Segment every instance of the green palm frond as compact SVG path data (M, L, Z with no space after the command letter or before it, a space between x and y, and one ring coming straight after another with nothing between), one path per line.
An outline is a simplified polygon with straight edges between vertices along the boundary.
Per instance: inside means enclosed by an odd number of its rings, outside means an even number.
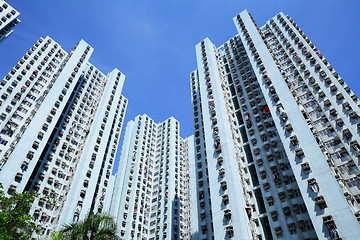
M77 223L73 223L64 225L63 229L59 231L62 240L116 240L120 238L116 235L117 226L112 216L106 214L89 212L85 218ZM53 236L53 240L57 240L60 238L54 238Z

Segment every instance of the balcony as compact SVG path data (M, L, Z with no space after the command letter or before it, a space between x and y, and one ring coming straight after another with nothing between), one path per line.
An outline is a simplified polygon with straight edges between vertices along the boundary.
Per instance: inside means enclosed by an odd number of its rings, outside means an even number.
M332 83L331 79L328 77L327 76L324 80L325 83L329 85L330 84Z
M319 197L315 197L315 201L317 205L318 205L320 209L323 209L327 207L327 205L323 196L317 196Z
M275 233L277 237L281 237L282 235L282 228L281 227L278 227L274 228Z
M281 115L280 113L280 117L284 123L285 122L288 120L288 117L286 113L284 112L282 106L280 109Z
M332 85L330 88L330 90L334 92L338 90L337 89L336 85Z
M349 140L351 139L353 135L352 134L349 129L345 129L344 131L343 129L343 134L346 139Z
M218 127L214 127L213 129L213 133L214 135L218 135L219 133Z
M225 169L224 168L220 168L219 171L218 171L220 176L223 177L224 177L225 173Z
M338 233L336 225L332 217L333 216L329 216L331 215L323 217L323 222L324 224L327 228L329 232L330 238L333 239L341 239Z
M217 118L215 116L212 120L212 122L214 125L217 124Z
M293 129L292 125L290 123L285 125L285 129L289 132L291 132Z
M324 106L328 107L331 106L331 103L329 99L326 99L324 102Z
M18 172L15 177L15 181L20 182L22 180L23 174Z
M228 221L232 220L231 219L231 210L230 209L226 209L223 211L225 219Z
M28 168L28 162L24 161L21 166L21 170L26 171Z
M227 228L225 228L229 238L233 237L234 236L233 227L234 226L229 225L227 226L225 227Z
M304 171L307 175L311 170L310 166L308 162L304 162L306 163L301 164L302 171Z
M225 180L224 180L220 182L220 185L223 191L227 190L227 184Z
M285 216L291 216L291 211L290 207L286 207L282 208L282 209Z
M272 96L272 98L274 102L278 102L279 100L279 98L277 94L276 94Z
M319 191L319 186L315 179L313 178L308 180L308 184L310 188L314 193L318 193Z
M222 195L222 199L225 205L229 203L229 196L227 194L223 194L225 195Z
M346 103L342 104L343 108L347 111L350 111L352 109L349 103L348 102L344 102Z
M338 114L335 108L333 108L330 110L330 114L334 117L336 117Z
M325 97L325 93L322 91L320 92L319 93L319 97L321 98Z
M7 192L10 194L14 192L15 190L16 192L16 186L14 185L10 185L10 187L9 187Z
M357 141L354 141L350 142L351 147L355 150L357 154L360 154L360 145Z
M214 147L217 153L221 153L221 148L220 139L216 139L214 142Z
M38 178L41 182L42 181L44 180L45 174L44 173L40 173Z
M294 146L298 145L299 143L296 135L294 135L290 137L291 144Z
M218 157L217 159L217 163L219 164L220 167L223 163L223 157Z
M356 112L352 112L348 115L350 115L350 118L355 119L359 118L358 114Z

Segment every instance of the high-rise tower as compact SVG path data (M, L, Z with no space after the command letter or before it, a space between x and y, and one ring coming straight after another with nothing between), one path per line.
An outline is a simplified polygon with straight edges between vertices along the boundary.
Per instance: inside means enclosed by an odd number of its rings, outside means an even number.
M190 239L190 196L189 173L189 162L193 160L191 138L183 140L179 135L180 127L178 122L172 117L161 123L156 123L146 115L138 116L127 124L117 173L115 179L113 194L110 201L110 212L115 216L118 226L119 234L122 239Z
M243 239L315 239L331 238L354 239L360 232L359 219L360 219L358 179L359 173L359 103L358 99L333 68L290 17L281 13L267 22L263 27L258 28L250 14L246 10L234 18L239 34L217 48L207 38L196 46L197 61L198 69L191 74L192 97L194 118L198 203L198 227L201 234L199 239L222 239L226 238Z
M0 0L0 43L6 39L12 32L14 28L20 21L17 17L21 14L3 0Z
M112 169L126 107L127 101L121 94L125 76L116 69L106 76L88 62L93 50L83 39L68 53L50 38L39 39L1 82L0 96L0 129L0 181L7 192L37 191L41 194L34 202L30 212L33 216L37 225L41 229L41 233L48 235L64 223L75 222L84 217L90 210L101 211Z

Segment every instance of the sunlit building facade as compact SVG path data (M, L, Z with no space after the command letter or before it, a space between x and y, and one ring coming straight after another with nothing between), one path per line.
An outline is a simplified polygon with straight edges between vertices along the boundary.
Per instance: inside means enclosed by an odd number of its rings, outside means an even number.
M127 124L119 162L118 170L115 178L114 187L109 204L109 212L115 217L121 239L146 239L150 240L161 239L190 239L190 195L189 162L193 161L193 151L192 138L182 139L179 134L180 130L180 123L172 117L160 123L156 123L146 115L138 116Z
M50 38L40 38L14 67L0 83L0 160L0 181L7 193L29 191L35 190L40 194L34 202L30 213L39 229L41 234L47 236L66 223L76 222L81 219L91 210L97 212L102 210L116 153L123 120L128 100L121 95L125 76L116 69L106 76L88 62L93 50L83 39L68 53L58 44Z
M21 14L17 11L11 6L6 2L2 0L0 0L0 43L4 41L13 31L15 27L20 21L17 17Z
M358 187L360 142L359 100L329 63L289 16L280 13L259 29L249 13L245 11L233 18L239 34L217 48L208 38L196 45L197 68L190 76L193 106L196 189L197 194L196 223L192 231L201 239L356 239L360 232L359 220L360 214L359 210L360 196Z

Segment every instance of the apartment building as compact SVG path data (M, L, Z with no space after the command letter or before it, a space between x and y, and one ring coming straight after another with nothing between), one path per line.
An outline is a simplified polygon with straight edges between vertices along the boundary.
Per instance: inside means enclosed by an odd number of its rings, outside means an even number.
M21 14L17 11L6 2L2 0L0 0L0 43L3 41L13 32L14 28L20 21L17 17Z
M76 222L81 219L91 210L97 212L102 210L118 144L123 119L126 111L127 101L121 94L125 76L117 69L106 75L102 73L88 61L93 50L83 39L68 53L57 43L49 37L40 38L14 67L0 83L0 124L1 128L0 137L0 181L8 193L15 191L19 192L36 190L40 195L36 199L30 212L41 233L47 236L60 227L64 223Z
M126 129L119 162L118 170L113 183L114 189L110 200L106 200L109 204L109 211L115 217L121 239L191 239L190 224L190 194L189 163L193 161L193 148L191 137L187 139L182 139L179 134L180 130L180 123L172 117L160 123L156 123L146 115L136 117L134 121L128 122Z
M190 76L193 108L195 161L197 202L197 219L198 239L355 239L359 232L359 191L358 187L360 142L359 103L357 98L339 75L290 17L280 13L259 29L248 11L244 11L233 19L239 33L218 48L207 38L196 45L197 68Z

